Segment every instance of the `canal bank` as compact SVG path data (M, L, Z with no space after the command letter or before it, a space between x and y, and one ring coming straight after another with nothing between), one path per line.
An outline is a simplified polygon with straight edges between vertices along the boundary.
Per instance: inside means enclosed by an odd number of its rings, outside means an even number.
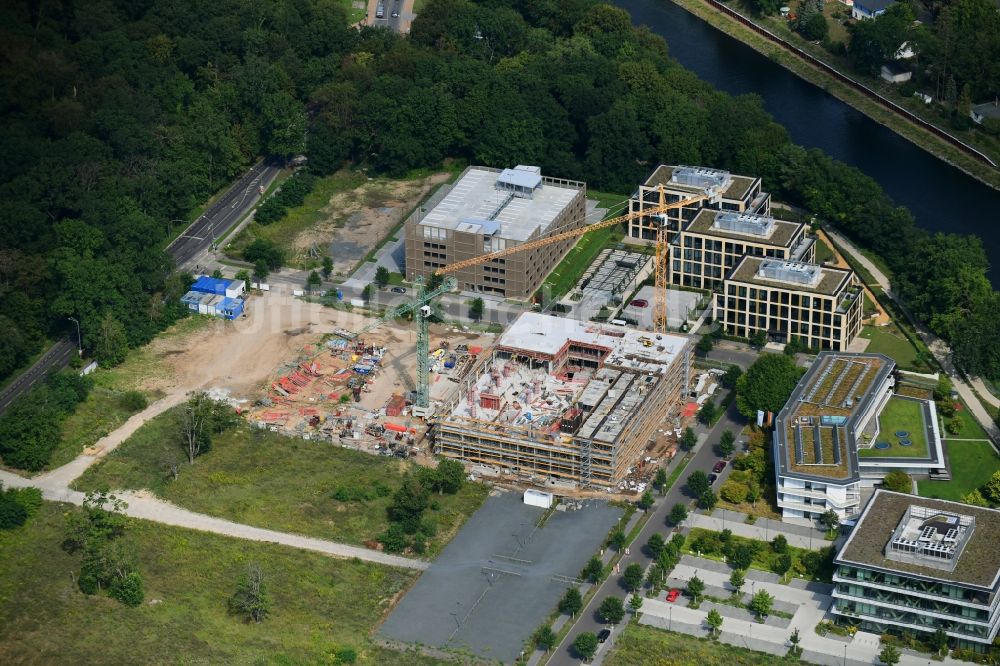
M887 106L895 104L887 99L883 104L862 90L863 84L841 80L851 78L838 71L835 75L810 59L816 58L807 52L801 55L792 52L800 49L779 35L765 35L758 31L770 33L768 28L755 22L752 27L741 22L737 10L725 6L719 7L710 0L670 0L719 30L749 46L766 57L869 117L874 121L890 129L932 155L993 189L1000 189L1000 170L986 163L989 157L970 154L980 152L972 147L963 148L952 143L961 141L940 128L928 129L920 126L921 119L913 120ZM936 131L947 135L942 137Z
M614 4L629 12L635 24L644 25L667 41L670 53L680 64L717 89L733 95L754 94L760 97L764 107L788 132L794 142L807 148L818 148L835 159L855 167L876 181L896 203L909 209L918 225L929 231L971 234L980 237L992 266L1000 266L1000 234L995 233L998 223L996 211L1000 210L1000 192L938 158L827 92L822 86L805 79L719 28L736 26L766 44L755 32L716 13L714 19L724 24L718 28L668 0L613 0ZM793 65L808 67L777 45L770 46ZM992 270L990 276L995 287L1000 287L1000 272Z

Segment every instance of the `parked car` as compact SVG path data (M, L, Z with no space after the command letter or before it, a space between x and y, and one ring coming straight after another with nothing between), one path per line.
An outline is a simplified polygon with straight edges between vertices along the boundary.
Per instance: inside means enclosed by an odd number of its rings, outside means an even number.
M391 14L391 17L394 18L398 18L399 14L398 10L393 10Z
M678 588L674 588L669 590L666 596L666 601L672 603L676 601L682 592Z
M709 474L709 480L710 484L714 484L717 481L718 477L719 479L718 474L712 473L713 474Z
M393 293L400 294L404 294L406 293L406 289L402 287L392 287L390 291Z
M608 629L603 629L598 633L597 638L600 643L605 643L611 635L611 631Z
M727 462L726 460L720 460L713 466L713 472L718 473L722 472L726 466Z
M649 305L647 300L643 299L633 299L630 304L632 307L641 308L645 308Z

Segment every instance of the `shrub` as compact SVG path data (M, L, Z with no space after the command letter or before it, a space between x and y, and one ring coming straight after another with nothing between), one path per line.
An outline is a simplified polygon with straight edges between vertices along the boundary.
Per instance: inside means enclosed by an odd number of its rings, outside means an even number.
M339 647L335 653L336 663L341 664L354 664L357 660L357 652L354 648L348 647Z
M148 405L148 401L146 397L142 392L136 391L129 391L121 395L120 403L125 409L133 412L137 412L145 409Z
M137 607L144 601L144 592L142 578L137 572L131 572L122 577L117 579L112 586L110 590L110 595L127 606L132 607Z
M749 490L745 484L732 480L728 480L720 487L720 496L728 502L735 504L739 504L745 501Z
M28 512L7 493L3 493L0 497L0 529L12 529L23 525L27 520L28 516Z

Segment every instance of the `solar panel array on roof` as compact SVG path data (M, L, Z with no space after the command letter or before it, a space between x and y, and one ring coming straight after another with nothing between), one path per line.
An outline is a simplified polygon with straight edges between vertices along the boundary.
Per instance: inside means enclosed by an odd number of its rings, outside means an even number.
M727 211L716 215L712 227L719 230L758 237L771 237L776 227L774 217L749 214L743 214Z
M798 262L774 260L765 260L759 265L758 276L762 278L796 284L813 285L818 284L822 276L821 267L817 265Z

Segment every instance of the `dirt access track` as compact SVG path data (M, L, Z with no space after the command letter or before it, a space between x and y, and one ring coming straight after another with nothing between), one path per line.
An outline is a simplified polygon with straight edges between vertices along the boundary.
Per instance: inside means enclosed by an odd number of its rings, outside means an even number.
M450 176L446 173L437 173L422 179L406 180L370 180L353 189L335 193L320 211L323 216L319 221L297 234L292 240L290 249L295 261L305 260L314 248L320 255L329 254L334 262L334 274L346 274L400 224L404 216L422 200L432 188L447 181Z

